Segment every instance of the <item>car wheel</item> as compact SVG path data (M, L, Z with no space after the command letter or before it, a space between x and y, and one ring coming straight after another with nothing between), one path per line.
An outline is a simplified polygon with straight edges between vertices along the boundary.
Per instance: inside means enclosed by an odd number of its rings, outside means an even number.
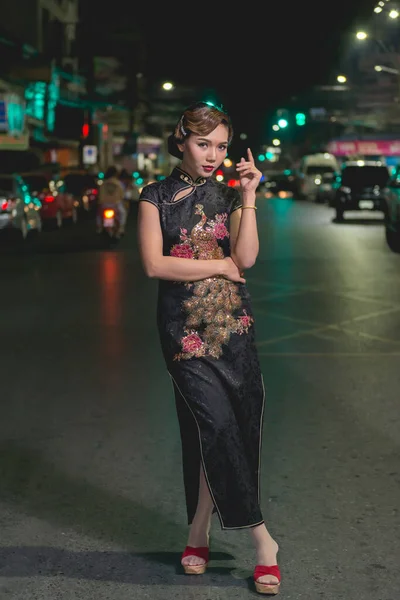
M336 216L335 218L336 222L342 222L344 219L344 213L343 209L339 208L336 208Z
M399 229L395 230L390 229L387 225L385 228L385 233L386 241L388 246L393 252L400 253L400 223L399 225Z

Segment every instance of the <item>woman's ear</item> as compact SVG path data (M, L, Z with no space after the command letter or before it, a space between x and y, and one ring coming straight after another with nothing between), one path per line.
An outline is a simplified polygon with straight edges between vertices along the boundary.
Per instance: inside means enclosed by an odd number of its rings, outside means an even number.
M183 153L184 149L184 144L185 146L184 142L182 143L178 143L177 141L177 146L179 150L179 151Z

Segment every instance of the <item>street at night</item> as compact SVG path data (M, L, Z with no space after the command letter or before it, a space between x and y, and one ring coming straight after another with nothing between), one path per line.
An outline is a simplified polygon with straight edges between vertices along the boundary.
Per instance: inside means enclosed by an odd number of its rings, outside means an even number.
M211 532L211 557L207 573L199 577L184 575L179 562L188 534L182 474L181 444L172 388L160 349L155 320L157 281L146 278L138 257L135 204L129 217L125 236L113 250L101 247L91 218L57 231L44 231L27 246L6 242L1 244L1 308L2 326L0 450L0 600L145 600L226 600L257 597L253 587L254 550L248 531L222 531L215 515ZM325 205L289 198L259 198L257 216L261 248L256 265L246 273L255 313L258 348L266 387L266 402L262 444L261 505L268 529L280 545L279 560L282 572L281 596L286 600L398 600L400 596L399 550L400 462L399 436L400 416L400 256L387 247L381 212L348 214L342 223L333 222L334 210Z

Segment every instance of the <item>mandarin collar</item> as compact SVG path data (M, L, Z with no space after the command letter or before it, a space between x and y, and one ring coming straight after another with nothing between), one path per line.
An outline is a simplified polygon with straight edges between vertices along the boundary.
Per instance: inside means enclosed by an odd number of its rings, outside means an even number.
M195 180L186 172L179 167L175 167L170 175L174 178L192 186L199 186L203 185L207 182L207 178L203 177L199 177Z

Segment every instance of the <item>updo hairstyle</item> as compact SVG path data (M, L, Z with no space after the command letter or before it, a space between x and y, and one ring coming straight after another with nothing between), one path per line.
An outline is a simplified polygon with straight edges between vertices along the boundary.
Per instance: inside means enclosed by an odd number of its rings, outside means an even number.
M171 155L179 159L183 159L183 153L178 149L178 144L182 144L192 133L199 136L205 136L211 133L220 123L228 127L228 145L232 142L233 130L230 118L223 110L205 102L196 102L185 109L181 117L175 127L174 132L168 137L168 150Z

